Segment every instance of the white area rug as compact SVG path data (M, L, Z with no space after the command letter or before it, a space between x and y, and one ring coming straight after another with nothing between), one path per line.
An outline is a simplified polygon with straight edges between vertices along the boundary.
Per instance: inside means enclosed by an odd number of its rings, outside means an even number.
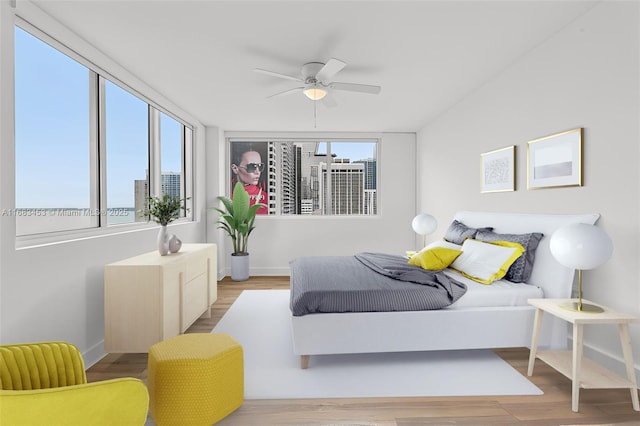
M301 370L299 356L293 355L288 290L249 290L242 293L212 332L229 334L243 346L245 369L245 399L273 399L432 396L525 395L541 395L542 391L490 350L414 352L401 353L328 355L312 356L309 369Z

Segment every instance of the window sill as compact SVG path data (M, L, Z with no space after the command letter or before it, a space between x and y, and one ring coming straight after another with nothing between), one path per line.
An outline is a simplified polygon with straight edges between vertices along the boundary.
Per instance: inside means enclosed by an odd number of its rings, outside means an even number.
M65 231L56 232L21 236L17 236L15 240L15 246L16 250L20 250L71 243L84 240L107 237L118 235L142 232L154 229L159 229L160 225L150 222L143 223L114 225L103 228L95 228ZM184 219L173 222L169 227L190 224L195 222L191 220Z

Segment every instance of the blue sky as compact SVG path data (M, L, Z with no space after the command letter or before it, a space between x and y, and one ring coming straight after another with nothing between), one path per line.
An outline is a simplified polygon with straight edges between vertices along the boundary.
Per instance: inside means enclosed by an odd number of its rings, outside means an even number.
M89 191L89 170L88 165L89 147L87 140L89 133L89 115L87 98L88 84L88 74L84 68L40 42L18 28L16 34L16 88L16 203L18 207L69 207L68 202L85 206Z
M89 70L85 67L16 26L15 36L16 126L16 207L89 207L91 190L90 145ZM148 146L147 103L108 81L105 85L106 107L107 169L107 207L134 207L134 180L145 179L148 166ZM162 171L180 171L180 123L162 113L161 119Z
M332 143L331 147L332 153L336 155L336 158L347 158L353 161L370 158L375 158L375 143L357 142L351 142L349 143ZM326 152L326 147L321 144L319 148L319 152Z

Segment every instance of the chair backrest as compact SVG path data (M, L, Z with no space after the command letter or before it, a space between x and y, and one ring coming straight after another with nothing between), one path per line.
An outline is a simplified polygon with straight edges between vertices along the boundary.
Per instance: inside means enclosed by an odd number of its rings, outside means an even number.
M0 345L0 389L7 390L28 390L53 388L87 383L83 358L78 348L71 344L64 342L40 342L36 343L5 345Z

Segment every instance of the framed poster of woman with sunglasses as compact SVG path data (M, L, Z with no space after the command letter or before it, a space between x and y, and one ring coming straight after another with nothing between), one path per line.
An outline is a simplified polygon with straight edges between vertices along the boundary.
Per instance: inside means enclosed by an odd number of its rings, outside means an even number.
M259 203L266 205L258 210L257 214L268 214L268 210L266 206L268 203L268 192L266 174L265 172L266 164L268 142L231 142L230 146L231 156L231 171L230 194L233 194L233 189L237 181L242 182L250 197L250 201L251 205Z

